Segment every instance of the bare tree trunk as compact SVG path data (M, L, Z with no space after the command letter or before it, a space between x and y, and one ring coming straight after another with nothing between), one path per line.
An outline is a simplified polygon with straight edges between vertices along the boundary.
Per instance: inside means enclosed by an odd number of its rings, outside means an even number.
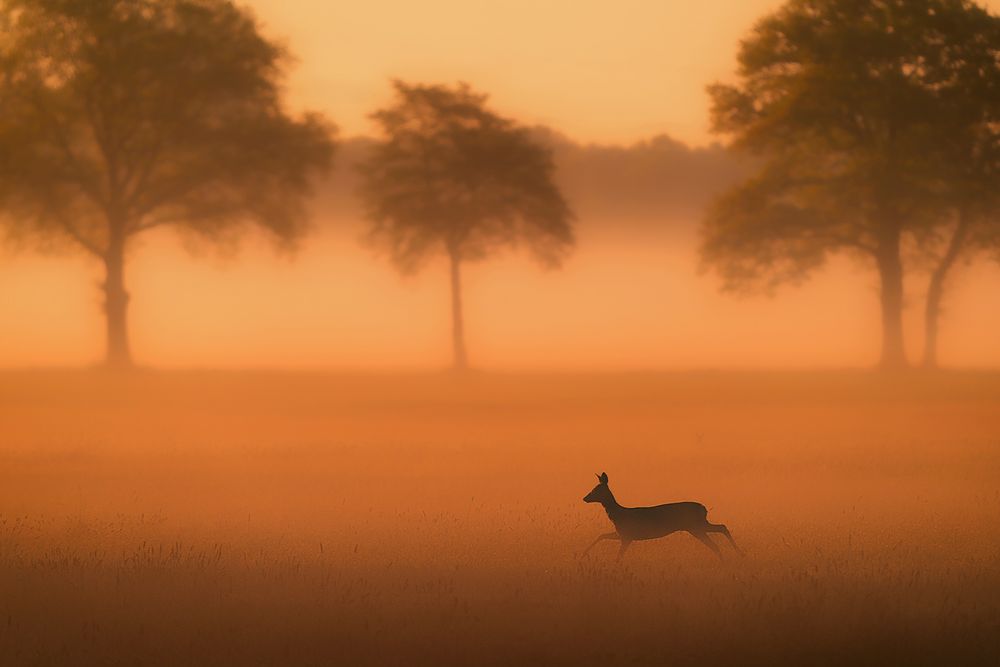
M449 250L452 306L453 363L455 370L464 370L468 368L468 363L464 333L464 326L462 306L460 263L461 259L458 252L454 250Z
M887 229L880 242L876 258L880 280L880 300L882 331L882 343L880 366L884 369L899 369L907 366L905 351L902 319L904 299L903 270L900 249L900 235L898 226L894 225Z
M940 262L932 274L927 293L925 311L925 340L923 366L928 369L937 367L937 355L939 324L945 283L949 273L964 248L969 229L969 220L965 210L960 210L959 215L959 220L950 240L948 247Z
M118 238L114 234L105 256L106 278L104 286L105 298L106 332L106 352L105 363L108 367L119 368L127 368L133 366L128 338L127 321L127 312L129 296L124 285L124 238Z

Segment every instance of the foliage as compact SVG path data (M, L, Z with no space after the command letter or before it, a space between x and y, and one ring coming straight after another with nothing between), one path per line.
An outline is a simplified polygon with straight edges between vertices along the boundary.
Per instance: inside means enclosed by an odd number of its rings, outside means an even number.
M372 243L387 249L395 265L405 273L416 271L431 253L442 250L461 260L481 260L501 247L525 244L544 266L557 266L573 243L572 214L553 179L554 165L550 151L533 139L530 131L485 108L486 96L474 92L467 86L411 85L396 80L394 104L371 115L386 136L362 167L363 184L361 192L371 224L369 235Z
M1 5L4 28L0 93L4 108L1 134L3 202L16 224L33 224L38 231L63 233L94 255L105 257L117 234L127 237L156 226L176 224L208 237L217 235L251 219L285 242L302 232L302 195L308 192L310 175L327 167L332 155L329 126L316 114L295 120L282 109L279 84L288 55L282 47L262 37L251 15L224 0L8 0Z
M711 85L714 130L733 136L735 147L766 159L761 173L720 199L703 226L702 256L707 264L719 270L728 289L744 291L802 281L832 253L846 251L878 259L899 233L927 234L939 223L952 203L940 173L946 144L970 126L970 115L996 103L996 90L975 84L997 69L997 19L966 0L791 0L783 8L759 22L741 47L737 85Z

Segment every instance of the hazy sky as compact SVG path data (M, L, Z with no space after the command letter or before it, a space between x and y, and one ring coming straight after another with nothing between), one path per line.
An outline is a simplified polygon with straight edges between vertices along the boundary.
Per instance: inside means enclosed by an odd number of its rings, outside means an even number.
M737 41L761 13L780 4L774 0L622 0L615 2L584 0L454 0L335 2L324 0L250 0L271 35L287 37L300 61L291 81L293 97L305 105L329 112L348 135L370 132L366 114L388 97L388 82L392 77L431 81L464 80L491 94L497 107L528 122L551 125L582 141L627 142L662 132L699 144L709 139L704 85L732 71Z
M581 141L629 142L662 132L697 145L712 140L708 130L706 84L732 75L738 43L758 17L782 5L780 0L451 0L332 2L327 0L246 0L256 11L271 35L286 38L300 61L291 79L291 91L297 103L329 113L348 135L371 132L366 114L387 99L389 78L447 82L461 79L490 94L496 107L527 122L550 125ZM997 12L1000 0L985 3Z

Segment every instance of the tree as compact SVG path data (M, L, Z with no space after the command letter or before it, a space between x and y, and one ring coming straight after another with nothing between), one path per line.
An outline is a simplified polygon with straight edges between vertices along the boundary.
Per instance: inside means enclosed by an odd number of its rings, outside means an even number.
M553 180L554 165L550 150L536 142L528 130L486 108L486 96L474 92L467 86L411 85L395 80L395 102L371 115L385 135L361 168L363 181L361 192L370 222L369 239L378 247L386 249L393 263L404 274L416 272L433 253L442 252L448 257L451 281L454 366L461 369L467 366L462 309L461 264L486 258L502 247L524 243L543 266L557 267L573 243L572 212Z
M283 110L280 87L288 57L284 48L262 36L252 16L228 0L0 0L0 99L4 108L0 126L0 207L18 234L61 239L103 262L108 365L131 365L126 321L128 300L124 276L125 260L134 238L150 229L169 225L209 239L234 238L254 221L281 242L290 243L304 231L304 196L309 193L312 176L327 169L333 156L332 127L316 114L295 119Z
M939 174L937 187L947 204L948 215L923 240L934 261L925 302L925 339L923 365L927 368L937 367L939 329L947 280L958 263L971 261L977 256L1000 248L1000 107L1000 17L974 15L969 19L976 21L976 39L951 46L965 52L962 59L966 66L952 71L950 77L941 88L944 108L939 118L945 126L935 137L938 144L935 159Z
M879 278L882 331L881 365L889 368L905 366L902 314L904 302L904 242L937 226L949 205L929 185L936 178L933 156L943 127L940 115L957 86L953 72L972 69L970 48L983 57L988 46L978 37L990 18L987 12L965 0L793 0L758 23L739 51L738 84L710 86L714 131L732 136L734 147L754 155L762 164L758 173L720 198L702 224L702 261L720 271L726 290L747 291L804 280L833 254L846 252L875 267Z

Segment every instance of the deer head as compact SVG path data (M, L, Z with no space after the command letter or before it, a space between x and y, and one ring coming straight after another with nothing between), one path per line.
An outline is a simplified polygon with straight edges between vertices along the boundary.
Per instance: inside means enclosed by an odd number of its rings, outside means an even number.
M583 499L586 503L598 502L603 504L609 502L613 502L614 498L608 485L608 474L602 473L597 476L599 482L590 493L587 494Z

